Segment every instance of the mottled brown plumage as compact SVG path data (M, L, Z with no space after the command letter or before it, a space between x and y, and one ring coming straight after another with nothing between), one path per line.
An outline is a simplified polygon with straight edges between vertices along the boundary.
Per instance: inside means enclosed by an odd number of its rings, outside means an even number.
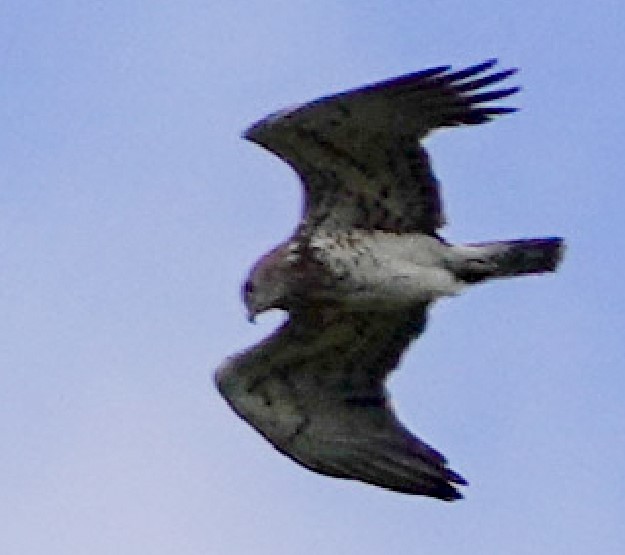
M242 289L250 319L273 307L287 311L290 319L263 342L226 360L215 374L218 389L234 410L282 452L309 469L328 475L359 480L396 491L450 500L462 497L455 486L467 484L463 478L448 468L444 457L409 432L395 417L384 384L410 342L424 330L428 306L439 297L456 295L466 286L486 279L553 271L560 260L563 244L560 238L533 239L453 246L436 234L444 222L439 186L420 140L436 128L483 123L515 109L489 104L514 94L519 88L486 89L514 74L515 70L487 73L496 64L493 60L459 71L438 67L331 96L271 115L249 128L244 136L278 155L297 171L305 188L302 220L292 236L259 260Z

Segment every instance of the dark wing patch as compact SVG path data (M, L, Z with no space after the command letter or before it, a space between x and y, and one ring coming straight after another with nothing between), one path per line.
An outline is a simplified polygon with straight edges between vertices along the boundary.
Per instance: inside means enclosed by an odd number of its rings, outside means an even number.
M330 309L296 314L281 328L260 344L226 361L215 375L218 389L235 411L254 427L280 451L311 470L331 476L360 480L399 492L423 495L449 500L461 498L453 484L466 484L460 476L449 469L443 456L410 433L397 419L390 405L384 385L388 373L394 369L410 341L422 332L426 319L426 309L424 305L399 313L348 313Z
M354 227L401 232L418 232L433 233L445 223L438 183L432 171L428 156L418 142L433 130L444 127L484 123L499 115L515 111L513 108L488 104L518 92L518 87L483 90L515 74L516 70L510 69L483 75L496 64L496 60L489 61L453 73L449 66L433 68L316 100L297 108L276 113L251 126L243 136L278 155L295 169L303 181L305 192L303 226L342 229Z

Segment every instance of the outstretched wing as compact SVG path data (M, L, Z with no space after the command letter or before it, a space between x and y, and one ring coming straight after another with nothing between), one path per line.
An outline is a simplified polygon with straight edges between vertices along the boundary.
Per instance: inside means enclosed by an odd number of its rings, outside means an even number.
M385 378L398 363L401 355L411 340L422 332L426 319L426 305L399 313L343 312L336 308L292 314L290 320L260 344L227 360L215 374L219 391L238 414L255 428L280 451L311 470L332 476L359 480L400 492L430 496L451 501L462 496L452 484L467 484L460 476L447 468L445 458L412 434L398 421L390 405L384 385Z
M299 107L275 113L253 125L244 133L244 137L270 150L291 165L301 177L305 190L303 225L309 228L347 229L353 227L401 232L418 232L432 233L445 223L438 183L432 171L427 153L418 142L432 130L443 127L483 123L498 115L513 112L515 108L487 105L492 101L507 97L518 91L518 87L484 90L488 86L498 83L517 71L512 69L486 74L495 64L497 60L490 60L481 64L452 73L449 66L436 67L346 92L322 98Z

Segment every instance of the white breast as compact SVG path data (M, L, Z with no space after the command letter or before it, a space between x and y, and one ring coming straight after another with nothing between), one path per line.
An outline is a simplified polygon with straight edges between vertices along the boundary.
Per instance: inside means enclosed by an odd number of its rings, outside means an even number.
M324 265L336 274L338 280L336 293L344 302L353 303L397 305L408 304L418 301L432 301L439 297L458 294L462 286L447 268L446 257L449 247L434 237L420 234L399 234L376 231L371 232L354 230L350 232L319 233L311 240L311 245Z

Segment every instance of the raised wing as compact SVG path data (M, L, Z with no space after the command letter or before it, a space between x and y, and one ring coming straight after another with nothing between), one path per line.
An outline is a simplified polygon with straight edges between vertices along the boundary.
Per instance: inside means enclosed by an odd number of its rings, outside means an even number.
M301 177L305 190L303 225L309 228L345 229L354 227L402 232L417 231L431 234L445 223L438 183L432 171L427 153L418 142L431 131L443 127L484 123L497 115L513 112L514 108L488 105L492 101L507 97L518 91L518 87L483 90L515 73L515 69L486 74L495 64L496 59L453 73L448 66L436 67L346 92L322 98L296 108L275 113L253 125L245 132L244 137L270 150L291 165Z
M246 351L227 360L215 374L219 391L238 414L255 428L280 451L311 470L331 476L359 480L399 492L430 496L445 500L459 499L461 495L452 484L466 484L462 477L447 468L445 458L412 434L399 422L391 408L384 385L385 376L398 364L401 355L411 340L422 332L426 319L426 305L401 313L347 313L332 309L291 315L291 319L266 340Z

